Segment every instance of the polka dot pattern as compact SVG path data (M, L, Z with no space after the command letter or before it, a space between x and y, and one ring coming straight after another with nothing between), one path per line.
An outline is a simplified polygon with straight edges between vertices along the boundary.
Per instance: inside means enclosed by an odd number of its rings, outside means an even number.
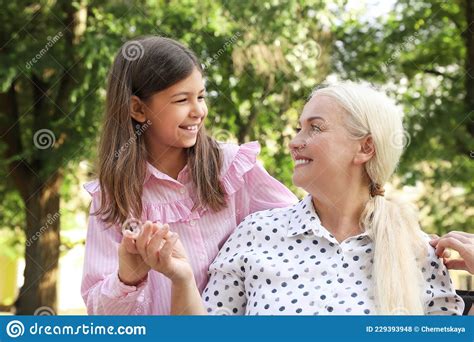
M226 242L209 269L210 280L202 295L208 314L271 315L367 315L376 314L372 274L374 251L374 244L367 234L362 234L348 238L340 243L323 227L314 209L310 195L291 207L261 211L248 216L239 226ZM422 271L425 282L425 313L430 314L462 314L463 302L455 293L446 270L431 248Z

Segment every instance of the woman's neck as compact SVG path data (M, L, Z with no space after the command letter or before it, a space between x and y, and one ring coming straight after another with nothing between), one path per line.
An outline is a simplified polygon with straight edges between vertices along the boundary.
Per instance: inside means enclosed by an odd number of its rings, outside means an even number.
M187 159L186 150L183 148L165 147L167 148L163 150L157 149L149 152L149 156L148 160L155 168L173 178L173 179L177 179L180 172L187 164Z
M367 185L359 184L361 185L343 188L339 193L334 191L330 192L319 192L312 195L313 204L323 226L340 242L352 236L358 235L362 232L359 226L359 221L362 213L367 203L370 198Z

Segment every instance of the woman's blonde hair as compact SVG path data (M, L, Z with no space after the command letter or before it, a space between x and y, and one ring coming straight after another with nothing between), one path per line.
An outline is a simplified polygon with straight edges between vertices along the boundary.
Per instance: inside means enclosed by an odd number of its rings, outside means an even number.
M386 199L383 195L383 186L396 169L404 147L404 141L407 136L402 124L402 113L388 97L368 86L348 82L345 82L314 90L313 94L329 96L338 102L349 114L344 122L348 131L356 140L371 135L375 148L375 154L364 166L371 183L369 189L371 196L360 218L360 225L369 235L374 243L374 261L373 265L374 291L378 314L424 314L422 282L423 278L419 261L426 255L427 249L418 220L418 213L410 204Z

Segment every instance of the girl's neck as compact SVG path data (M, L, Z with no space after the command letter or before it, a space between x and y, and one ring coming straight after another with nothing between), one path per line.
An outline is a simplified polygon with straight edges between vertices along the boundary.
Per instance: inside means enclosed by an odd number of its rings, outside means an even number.
M148 160L155 168L169 176L174 179L177 179L180 172L187 164L187 159L186 150L182 148L167 147L163 149L156 149L149 152L149 156Z

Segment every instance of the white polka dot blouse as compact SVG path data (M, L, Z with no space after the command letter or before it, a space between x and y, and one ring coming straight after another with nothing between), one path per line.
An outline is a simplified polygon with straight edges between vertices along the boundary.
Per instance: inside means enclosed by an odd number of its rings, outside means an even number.
M311 196L309 195L301 201L289 207L258 212L247 217L238 227L225 243L209 269L210 280L202 295L208 314L241 315L365 315L376 314L373 290L372 268L373 264L373 242L366 233L351 237L339 243L322 225L314 209ZM461 298L457 296L446 268L436 256L432 247L428 247L428 236L427 247L429 254L423 263L422 272L425 280L424 301L426 314L446 314L453 315L462 314L464 304Z

